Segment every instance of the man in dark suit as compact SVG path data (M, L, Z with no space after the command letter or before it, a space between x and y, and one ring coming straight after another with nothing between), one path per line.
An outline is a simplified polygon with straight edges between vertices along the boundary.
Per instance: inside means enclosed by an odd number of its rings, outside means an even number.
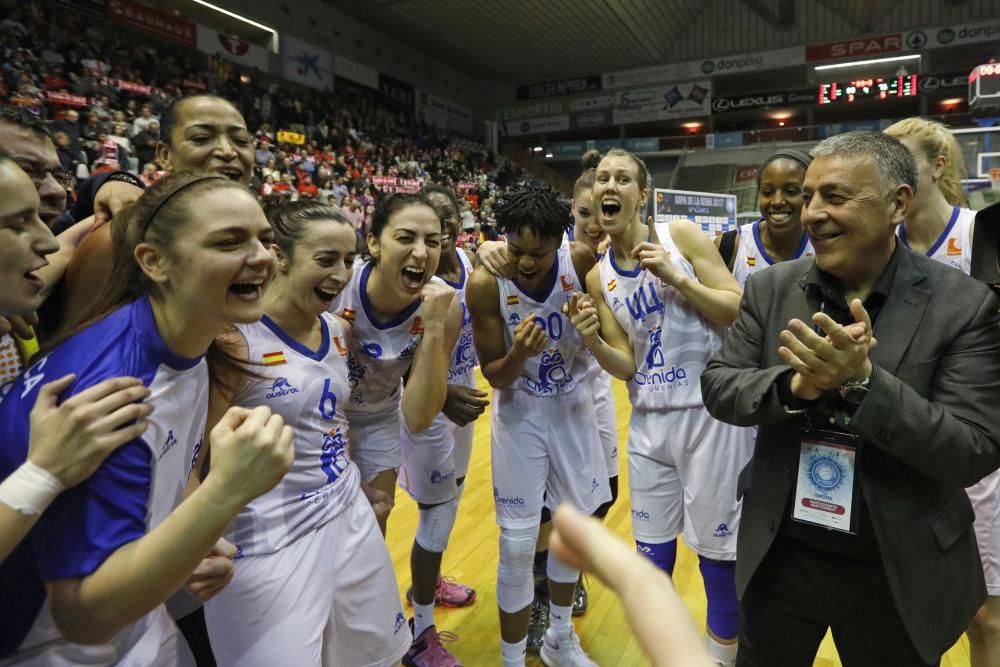
M713 417L733 424L760 426L754 456L742 473L736 493L744 499L735 573L742 606L738 666L810 666L828 627L845 665L934 665L964 630L985 598L985 585L972 526L974 517L965 489L1000 466L1000 300L984 285L955 270L913 253L896 241L895 230L907 213L916 183L916 166L901 143L878 132L853 132L827 139L816 147L805 178L802 223L815 248L815 257L781 263L754 275L746 285L739 316L701 378L705 403Z

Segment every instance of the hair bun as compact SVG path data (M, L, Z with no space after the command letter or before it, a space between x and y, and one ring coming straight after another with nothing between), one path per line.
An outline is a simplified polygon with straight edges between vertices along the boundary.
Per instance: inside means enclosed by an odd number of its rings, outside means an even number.
M595 169L601 161L602 157L601 153L597 149L592 149L585 152L581 158L581 162L583 169Z

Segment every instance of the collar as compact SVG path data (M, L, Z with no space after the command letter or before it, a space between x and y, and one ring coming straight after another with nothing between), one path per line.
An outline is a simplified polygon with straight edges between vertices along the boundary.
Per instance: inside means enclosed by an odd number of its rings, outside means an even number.
M819 289L824 296L836 296L843 300L843 289L838 279L826 272L819 269L814 259L810 264L808 269L802 280L802 285L808 289ZM889 295L903 253L900 242L896 242L894 249L885 267L873 286L869 295L879 294L883 299Z

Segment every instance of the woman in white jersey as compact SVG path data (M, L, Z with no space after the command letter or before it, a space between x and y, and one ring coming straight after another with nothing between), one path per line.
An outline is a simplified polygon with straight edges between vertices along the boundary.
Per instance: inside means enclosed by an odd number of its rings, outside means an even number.
M76 378L71 374L42 387L31 418L30 442L26 460L6 479L0 479L0 561L4 560L37 521L41 513L61 491L89 477L100 463L117 447L140 436L145 431L145 423L137 420L149 414L152 406L133 402L147 397L149 393L138 378L117 378L102 382L57 406L57 398ZM0 286L0 331L4 331L3 318L27 317L40 306L43 285L35 273L48 264L46 256L58 251L58 242L39 217L39 197L29 177L10 158L0 154ZM0 368L11 359L8 352L7 359L0 358Z
M495 390L491 439L491 453L495 508L500 529L497 592L504 666L524 665L530 607L534 596L531 568L543 506L554 507L565 500L589 515L611 499L606 467L587 376L589 357L563 310L571 294L582 288L582 278L595 261L592 251L582 244L562 245L562 237L570 222L569 208L550 191L530 189L505 196L495 207L498 229L507 235L515 275L511 279L495 277L484 267L476 268L468 287L468 302L483 375ZM546 665L593 665L581 648L570 621L578 571L551 558L547 563L551 622L539 654Z
M396 665L409 645L409 632L402 621L399 594L390 558L370 504L361 489L359 471L347 456L347 424L344 409L349 397L347 357L351 325L326 310L351 279L356 243L353 227L339 210L321 203L302 200L280 206L271 213L277 272L264 297L264 316L260 322L239 325L227 337L230 350L250 363L259 377L237 384L233 392L212 392L210 420L232 405L248 407L265 404L295 429L295 463L276 488L245 506L227 530L226 537L237 549L233 582L205 606L206 622L216 660L221 665L291 665L311 667L346 665Z
M401 458L400 433L401 419L414 434L429 429L446 402L450 355L461 331L462 306L454 297L454 289L435 277L441 253L442 224L437 212L423 195L397 193L386 198L377 205L366 241L369 259L356 265L350 285L334 300L331 310L352 324L348 361L351 395L345 409L350 426L350 456L359 468L363 482L393 497ZM386 519L379 520L384 535Z
M918 181L911 208L912 212L898 228L898 238L906 247L969 274L971 269L972 240L976 212L963 207L965 196L960 184L964 174L964 161L958 142L948 129L939 123L921 118L910 118L897 122L884 132L900 140L913 154L917 167ZM975 513L974 526L986 580L988 597L968 628L972 667L994 667L1000 664L1000 470L988 476L967 490Z
M741 288L750 275L781 261L792 260L813 254L812 246L801 225L802 197L802 185L811 157L799 150L783 149L772 154L763 162L758 173L758 202L761 218L718 236L716 242L724 261L731 269Z
M76 394L111 376L135 375L151 390L147 432L115 451L90 477L58 497L23 543L0 566L0 588L4 593L4 613L0 615L0 654L13 664L192 665L188 650L162 603L180 588L217 542L225 528L243 505L274 486L292 464L291 429L267 408L229 410L213 431L212 468L198 490L181 502L183 491L205 433L210 365L226 360L214 342L221 331L235 322L253 322L262 316L262 290L275 265L267 248L272 232L259 206L245 187L217 174L180 174L166 175L125 211L114 231L114 270L106 292L94 305L93 317L32 365L10 388L0 408L0 475L25 457L29 412L39 396L38 385L73 369L77 377L66 394Z
M453 288L462 312L461 334L449 357L448 398L444 407L429 429L421 433L413 433L402 420L400 436L403 463L399 483L418 504L418 525L411 553L410 564L413 586L406 594L413 606L413 644L404 661L406 665L451 667L460 664L440 642L434 619L434 603L450 607L464 607L475 602L476 593L473 589L440 576L441 559L454 525L471 455L474 422L483 412L488 404L485 393L475 389L474 369L478 362L473 345L471 323L464 293L473 267L470 255L454 245L460 228L459 206L453 191L445 186L430 184L421 191L437 210L442 222L441 253L436 276Z
M735 493L737 476L752 455L751 431L717 422L707 413L701 397L699 376L721 340L721 329L736 319L741 291L709 239L692 223L683 219L657 225L643 223L640 216L647 198L648 172L640 158L616 148L606 155L597 168L593 199L603 227L609 232L613 246L586 278L589 297L581 295L570 304L574 324L600 364L618 378L627 380L633 409L629 429L629 474L634 534L638 549L670 574L674 567L677 537L682 531L687 545L698 553L708 602L708 653L725 666L735 662L738 613L734 576L740 506Z

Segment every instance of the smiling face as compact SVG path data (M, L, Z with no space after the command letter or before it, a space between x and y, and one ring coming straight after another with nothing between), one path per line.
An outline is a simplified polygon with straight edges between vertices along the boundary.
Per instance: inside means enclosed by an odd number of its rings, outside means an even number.
M780 158L769 163L761 173L758 194L758 201L761 214L770 230L779 234L787 230L801 228L801 213L803 204L802 186L806 168L795 160Z
M441 252L442 223L434 208L422 203L414 203L406 205L392 213L377 237L369 232L367 239L369 253L378 263L378 271L383 276L384 284L399 296L415 298L437 271Z
M291 257L286 256L276 245L272 248L278 259L278 272L276 280L287 282L287 286L282 287L281 293L293 301L293 305L302 312L318 315L328 310L335 298L351 280L356 252L356 234L351 226L339 220L326 219L311 221L302 238L295 243Z
M516 273L515 278L521 285L530 290L538 290L544 285L554 265L556 254L563 240L559 237L545 238L538 235L529 228L525 227L508 235L508 252Z
M575 193L571 204L571 208L574 221L574 239L585 243L590 249L596 253L600 242L607 236L594 212L594 205L592 192L591 188L582 188Z
M0 160L0 282L4 287L0 294L0 316L7 317L25 315L37 309L42 303L41 294L44 284L34 273L49 263L46 256L57 251L59 246L51 232L39 217L39 196L29 177L12 161Z
M249 323L258 321L263 314L263 291L275 268L275 261L270 249L273 238L273 232L262 210L250 193L234 187L218 187L211 190L189 196L181 203L185 208L187 224L175 231L175 242L169 250L159 249L163 256L160 273L149 276L159 283L164 299L172 301L178 310L189 313L203 321L216 323L220 329L237 322Z
M611 155L602 159L596 168L595 181L592 192L592 202L601 227L606 232L613 235L622 233L637 216L645 204L646 192L641 189L639 181L639 166L626 155Z
M440 192L432 192L427 194L427 198L437 211L441 219L442 224L441 247L442 254L454 250L456 240L460 232L461 219L459 213L450 197Z
M911 196L909 186L899 186L891 197L881 191L882 179L872 158L864 155L837 156L828 155L815 158L806 172L803 190L805 204L802 214L802 223L815 249L815 262L820 269L848 282L858 281L870 273L871 267L889 255L893 247L895 228L902 220ZM903 188L905 193L897 194Z
M157 145L157 158L167 171L208 171L218 173L247 186L251 177L254 158L253 141L242 116L233 105L219 98L204 96L190 98L179 103L176 109L176 123L172 128L170 137L164 137Z

